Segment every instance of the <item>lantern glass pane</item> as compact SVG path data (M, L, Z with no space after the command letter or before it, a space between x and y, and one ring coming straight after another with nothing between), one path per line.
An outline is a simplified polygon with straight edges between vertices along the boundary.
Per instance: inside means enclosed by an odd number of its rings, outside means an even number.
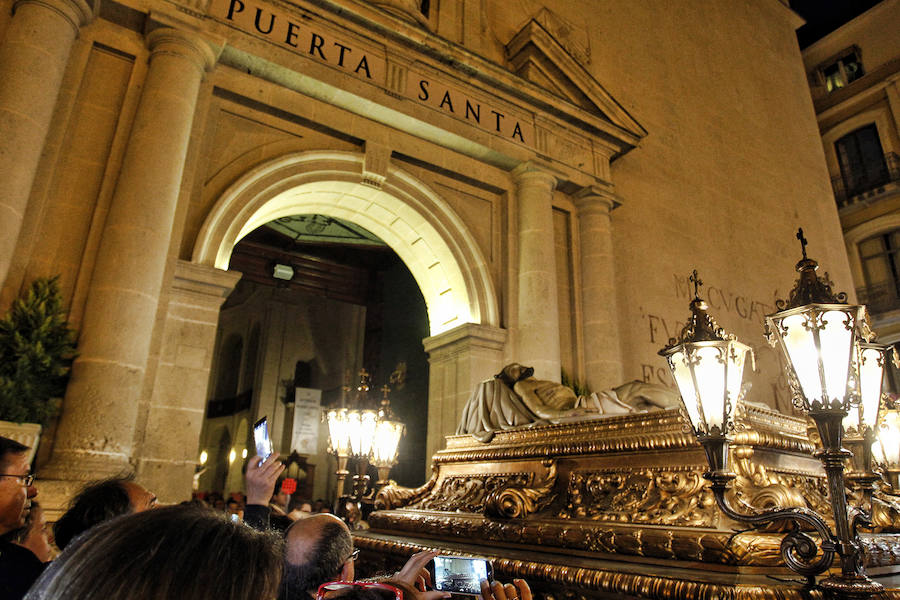
M724 431L726 378L726 366L725 359L727 344L724 348L720 346L704 346L697 348L695 352L696 362L694 369L695 379L703 411L703 415L710 430L716 426L720 431Z
M336 409L326 412L326 420L329 431L329 442L332 452L339 456L349 456L350 450L349 424L347 418L347 413L346 409Z
M695 431L700 432L705 432L697 404L697 395L694 386L691 370L686 362L686 358L683 351L678 351L669 356L669 363L675 380L680 392L683 404L689 417L691 424Z
M366 410L354 410L348 412L348 417L350 432L350 443L352 455L358 457L368 457L371 451L372 443L374 436L377 416L374 411Z
M886 412L883 418L883 423L878 435L885 461L888 467L894 469L900 468L900 411L893 410Z
M382 420L377 423L372 450L373 457L372 464L376 466L393 466L396 461L397 453L399 442L404 430L404 425L396 421L388 421Z
M782 320L777 330L782 337L784 347L798 380L805 398L810 402L821 399L823 395L819 371L819 359L814 337L812 332L803 326L807 316L801 313L788 316Z
M860 431L860 419L861 407L857 406L850 406L846 414L842 420L842 426L845 432L852 430Z
M882 383L884 368L884 364L882 360L882 351L881 347L861 346L859 365L861 406L862 414L862 423L869 427L874 427L877 421L878 410L882 392Z
M885 459L880 441L875 441L872 445L872 457L874 462L879 465L885 465Z
M741 389L743 381L743 374L747 353L750 348L738 342L731 342L728 351L727 386L728 396L731 402L730 408L732 412L729 416L729 420L735 409L737 400L740 396Z
M842 402L846 396L850 364L854 341L853 329L854 323L851 315L843 311L831 310L825 312L822 317L824 328L820 331L821 354L826 383L828 399ZM847 324L849 320L849 329Z

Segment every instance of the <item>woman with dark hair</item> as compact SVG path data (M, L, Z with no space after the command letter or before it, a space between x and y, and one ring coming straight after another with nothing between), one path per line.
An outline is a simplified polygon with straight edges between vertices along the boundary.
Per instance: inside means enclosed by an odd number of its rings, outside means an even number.
M32 600L83 600L99 598L106 600L166 600L174 598L181 600L269 600L277 596L282 571L282 542L276 535L255 530L240 523L231 523L221 513L192 507L173 506L116 518L98 525L75 540L43 574L25 598Z

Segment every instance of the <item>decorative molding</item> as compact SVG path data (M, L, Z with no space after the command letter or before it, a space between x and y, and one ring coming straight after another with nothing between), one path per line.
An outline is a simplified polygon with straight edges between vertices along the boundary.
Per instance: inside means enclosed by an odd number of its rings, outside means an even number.
M362 173L362 183L369 186L380 190L387 178L390 165L391 153L390 148L384 145L373 142L367 141L365 145L365 155Z
M582 109L599 116L638 139L643 138L647 132L590 74L540 22L532 18L506 45L507 55L513 70L519 75L569 101Z

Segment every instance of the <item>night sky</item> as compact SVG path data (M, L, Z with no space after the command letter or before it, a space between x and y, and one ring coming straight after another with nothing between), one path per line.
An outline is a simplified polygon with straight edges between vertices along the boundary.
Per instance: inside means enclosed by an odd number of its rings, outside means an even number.
M816 41L880 2L880 0L790 0L790 7L808 22L797 30L798 41L801 49L805 48Z

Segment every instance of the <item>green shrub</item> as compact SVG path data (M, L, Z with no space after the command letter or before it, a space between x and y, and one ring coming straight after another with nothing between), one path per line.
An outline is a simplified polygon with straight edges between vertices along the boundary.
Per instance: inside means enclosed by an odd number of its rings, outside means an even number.
M64 394L72 362L75 356L75 333L69 329L58 283L58 277L35 279L25 294L14 302L9 312L0 322L0 420L19 422L34 422L44 424L58 411L60 397Z
M575 392L576 396L582 397L580 396L588 397L591 395L592 391L586 382L582 382L579 380L570 376L565 369L561 369L561 384L564 386L569 387Z

